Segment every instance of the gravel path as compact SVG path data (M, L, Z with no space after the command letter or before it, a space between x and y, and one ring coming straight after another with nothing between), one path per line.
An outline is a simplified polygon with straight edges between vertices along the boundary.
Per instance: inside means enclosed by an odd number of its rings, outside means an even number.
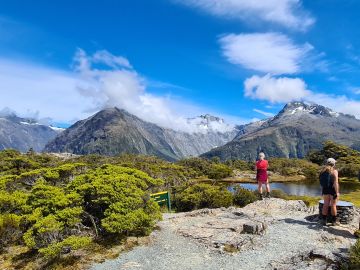
M152 241L150 245L138 247L121 255L116 259L92 266L91 270L111 270L124 269L137 270L141 269L146 270L154 269L161 270L189 269L193 270L204 269L214 270L227 269L325 269L332 269L324 263L328 258L332 258L337 254L341 254L355 241L350 232L340 227L332 228L320 226L305 219L309 214L302 212L286 212L287 216L275 217L268 227L265 234L255 236L254 240L260 240L261 244L255 244L250 248L237 253L226 253L207 246L191 238L181 236L177 233L180 223L176 221L177 214L169 214L164 216L164 221L159 223L160 229L152 234ZM327 259L316 259L322 257L325 252ZM309 259L309 254L313 254L314 259Z

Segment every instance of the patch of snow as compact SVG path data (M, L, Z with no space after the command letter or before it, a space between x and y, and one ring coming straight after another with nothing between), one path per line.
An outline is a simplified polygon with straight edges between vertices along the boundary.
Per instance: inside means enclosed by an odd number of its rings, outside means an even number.
M292 114L292 115L298 112L306 112L310 111L308 110L302 106L300 106L296 108L291 111L290 110L290 114Z
M22 121L19 123L26 125L42 125L38 123L31 123L23 121Z
M64 128L57 127L51 126L49 126L50 128L56 131L63 131L66 129Z
M202 115L194 118L190 118L187 120L190 125L194 126L196 132L205 133L213 131L214 132L226 133L227 132L233 131L235 127L232 125L225 123L224 119L207 114L206 115Z
M340 113L333 111L329 111L332 116L337 117L341 114Z

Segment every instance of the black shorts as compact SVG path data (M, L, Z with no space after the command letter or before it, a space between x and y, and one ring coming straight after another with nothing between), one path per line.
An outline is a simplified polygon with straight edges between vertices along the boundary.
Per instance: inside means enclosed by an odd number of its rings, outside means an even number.
M334 188L333 187L331 188L323 188L322 191L322 195L330 195L335 196L336 194L336 192Z

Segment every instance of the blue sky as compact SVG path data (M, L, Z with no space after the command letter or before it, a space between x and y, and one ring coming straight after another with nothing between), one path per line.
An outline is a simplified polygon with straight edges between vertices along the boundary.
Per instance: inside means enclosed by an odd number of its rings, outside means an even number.
M159 0L45 1L0 1L0 92L2 96L0 108L8 107L20 114L52 119L56 123L70 123L88 116L102 108L112 106L122 107L146 120L174 128L182 125L183 118L203 113L210 113L222 116L230 122L241 123L270 116L278 111L287 102L294 100L303 100L320 103L335 110L360 116L360 17L360 1L323 0L311 1L289 0L250 1L240 0Z

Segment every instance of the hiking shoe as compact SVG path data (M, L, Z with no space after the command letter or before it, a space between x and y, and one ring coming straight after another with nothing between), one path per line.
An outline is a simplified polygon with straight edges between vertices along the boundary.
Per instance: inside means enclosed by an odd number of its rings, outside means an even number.
M270 193L267 193L266 196L266 198L271 198Z
M260 201L261 200L263 200L264 199L263 194L259 194Z
M326 226L327 224L327 217L323 215L319 215L319 221L318 221L320 225Z
M338 218L333 216L332 215L332 220L331 225L334 226L340 226L340 223Z

